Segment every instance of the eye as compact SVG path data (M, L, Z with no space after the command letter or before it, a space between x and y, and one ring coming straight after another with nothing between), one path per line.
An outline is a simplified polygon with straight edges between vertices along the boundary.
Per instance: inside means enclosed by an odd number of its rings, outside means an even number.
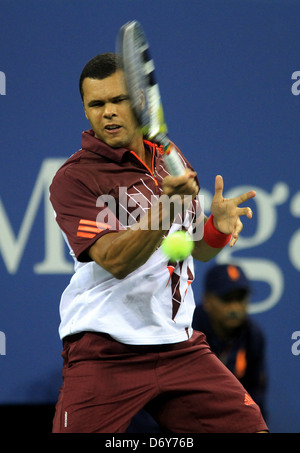
M102 101L93 101L89 103L89 107L102 107L104 106L104 102Z
M124 95L125 96L122 96L118 97L113 100L113 103L118 104L116 103L120 103L129 99L129 97Z

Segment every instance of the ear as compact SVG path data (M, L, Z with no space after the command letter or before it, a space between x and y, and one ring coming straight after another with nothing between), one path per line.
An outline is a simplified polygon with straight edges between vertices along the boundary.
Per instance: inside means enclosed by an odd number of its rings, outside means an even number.
M84 105L84 101L83 103L83 107L86 119L89 120L86 110Z

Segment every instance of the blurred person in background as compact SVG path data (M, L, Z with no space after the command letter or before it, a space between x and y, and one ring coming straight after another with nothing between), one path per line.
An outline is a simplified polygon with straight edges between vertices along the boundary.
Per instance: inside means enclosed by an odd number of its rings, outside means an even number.
M196 306L193 319L193 328L204 333L212 350L217 356L238 379L259 406L265 419L267 418L266 401L267 379L265 345L265 338L261 329L248 315L247 309L249 304L251 292L251 286L249 281L241 267L230 264L216 265L209 269L204 278L202 302Z

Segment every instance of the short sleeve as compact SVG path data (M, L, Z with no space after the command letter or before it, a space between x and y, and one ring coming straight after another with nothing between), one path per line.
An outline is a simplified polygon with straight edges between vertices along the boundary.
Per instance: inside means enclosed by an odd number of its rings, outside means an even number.
M72 176L61 170L55 176L50 187L50 200L54 209L57 223L65 235L69 245L78 261L84 262L91 261L87 251L100 237L107 233L120 231L123 228L112 209L113 203L108 204L104 202L105 198L101 199L101 194L97 194L80 180Z

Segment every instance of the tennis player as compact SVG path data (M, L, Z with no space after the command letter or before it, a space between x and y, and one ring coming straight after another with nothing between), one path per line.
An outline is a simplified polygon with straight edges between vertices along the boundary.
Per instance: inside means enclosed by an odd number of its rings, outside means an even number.
M185 175L178 177L169 176L159 146L144 139L132 110L125 84L121 64L117 55L111 53L98 55L86 64L80 78L80 88L85 114L91 125L91 130L83 132L81 149L70 157L56 174L50 188L50 197L58 222L75 261L75 272L61 297L59 333L63 343L63 378L53 423L53 433L124 433L133 416L144 407L164 430L181 433L264 432L268 429L258 406L238 381L216 357L211 351L202 332L193 331L191 324L195 305L191 284L194 278L193 259L208 261L221 251L226 244L234 245L242 229L241 216L253 217L250 208L238 206L256 195L252 191L233 199L223 199L223 181L221 176L216 177L210 219L205 218L204 237L196 241L193 255L180 262L169 262L160 251L161 240L169 233L181 229L192 231L203 218L198 207L199 182L195 172L187 160L180 154L186 168ZM165 201L175 195L180 198L180 209ZM158 227L151 229L151 216L154 212ZM188 210L183 202L187 195L192 200Z

